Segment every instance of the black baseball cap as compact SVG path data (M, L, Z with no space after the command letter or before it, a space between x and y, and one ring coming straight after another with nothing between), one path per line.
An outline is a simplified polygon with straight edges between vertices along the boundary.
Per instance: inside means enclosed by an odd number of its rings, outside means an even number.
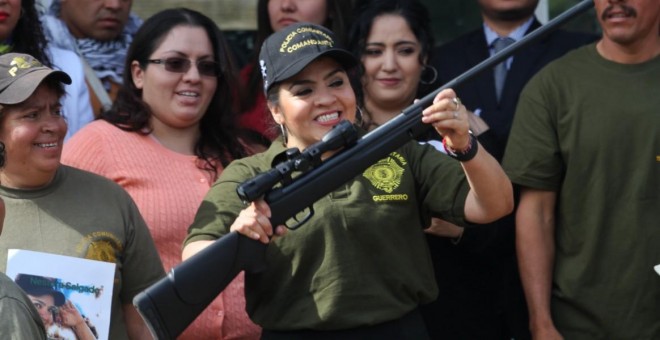
M57 283L56 279L52 278L28 274L18 274L16 277L15 282L26 294L36 296L51 295L54 299L54 303L56 307L62 306L65 302L65 298L62 292L55 289Z
M0 104L17 104L23 102L32 94L45 78L51 76L55 77L61 82L65 84L71 84L71 79L65 72L52 69L43 65L41 62L30 55L17 53L8 53L0 56Z
M288 26L278 32L272 34L264 42L260 51L259 60L263 80L264 92L268 91L272 85L290 78L297 74L313 61L322 56L329 56L335 60L347 70L359 64L357 60L350 52L341 47L334 33L323 26L307 23L298 23Z

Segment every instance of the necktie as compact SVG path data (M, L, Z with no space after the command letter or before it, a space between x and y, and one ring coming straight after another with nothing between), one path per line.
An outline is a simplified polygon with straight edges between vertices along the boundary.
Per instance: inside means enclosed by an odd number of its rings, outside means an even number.
M494 71L496 97L499 102L501 94L506 77L507 72L506 61L505 61L495 66ZM502 37L496 39L493 44L494 53L499 52L516 41L509 37Z

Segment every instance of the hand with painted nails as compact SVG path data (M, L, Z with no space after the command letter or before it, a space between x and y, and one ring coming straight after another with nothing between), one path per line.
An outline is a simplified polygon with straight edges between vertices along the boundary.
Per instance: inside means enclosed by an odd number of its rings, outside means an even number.
M448 146L455 150L463 150L469 146L470 142L468 113L465 107L452 89L445 89L439 93L434 99L433 104L422 111L422 122L433 125L436 130L445 140Z
M232 225L230 229L252 239L261 241L263 243L268 244L273 236L273 232L275 232L275 236L280 236L286 234L287 228L282 225L278 226L274 229L270 222L271 213L270 208L266 202L262 200L258 200L250 203L248 207L241 211L239 215Z

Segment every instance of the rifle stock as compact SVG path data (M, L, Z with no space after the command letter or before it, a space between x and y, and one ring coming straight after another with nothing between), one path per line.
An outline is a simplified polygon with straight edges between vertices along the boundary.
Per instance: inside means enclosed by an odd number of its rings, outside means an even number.
M406 143L424 133L429 127L421 122L422 111L432 103L435 96L442 90L455 87L502 62L520 49L540 39L572 18L594 6L592 0L583 0L538 29L472 68L421 99L388 122L359 139L352 147L348 147L328 159L317 167L302 175L286 186L268 191L264 197L272 211L271 222L274 226L283 224L290 218L359 174L371 165ZM135 297L134 304L157 339L172 339L177 337L231 281L242 270L251 273L256 273L266 267L266 245L233 232L216 241L210 246L171 270L167 276Z
M184 331L189 325L241 271L252 272L260 272L265 266L265 252L267 248L264 244L233 232L214 242L209 246L193 256L180 265L172 269L168 275L134 297L134 304L145 321L155 339L174 339Z

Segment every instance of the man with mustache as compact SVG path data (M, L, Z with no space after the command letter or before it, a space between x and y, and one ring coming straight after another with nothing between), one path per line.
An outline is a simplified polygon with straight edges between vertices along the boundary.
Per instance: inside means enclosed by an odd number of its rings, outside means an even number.
M434 223L427 231L434 235L427 238L431 250L439 291L438 299L423 309L431 337L445 339L530 339L525 301L519 277L515 249L515 215L511 214L485 227L463 228L446 222ZM471 122L471 129L481 143L497 160L501 162L521 90L534 75L547 64L571 50L597 40L597 35L557 30L520 51L500 65L457 88L463 102L470 111L471 119L482 119L489 127L484 131ZM432 53L431 63L438 71L437 81L433 87L438 87L452 80L497 52L499 41L506 39L513 43L542 26L534 15L539 0L477 0L483 22L478 28L442 45ZM498 89L497 74L502 67L505 73Z
M660 263L660 119L658 112L660 81L660 3L656 0L594 0L597 16L603 33L599 42L578 49L551 63L533 78L522 92L504 157L504 167L513 182L522 186L520 201L516 215L516 239L521 276L529 310L531 332L536 339L660 339L660 282L652 267Z
M94 115L98 117L102 111L110 106L122 81L123 67L127 50L136 31L142 23L141 19L131 12L132 0L91 1L87 0L53 0L47 12L42 18L46 35L50 43L60 48L76 52L81 58L84 64L86 81L88 86Z

